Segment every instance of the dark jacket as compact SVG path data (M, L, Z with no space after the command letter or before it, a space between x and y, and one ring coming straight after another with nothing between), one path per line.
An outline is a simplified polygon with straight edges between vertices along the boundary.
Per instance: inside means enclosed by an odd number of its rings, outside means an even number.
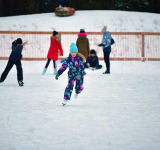
M95 67L99 65L99 61L97 56L96 55L93 57L91 56L87 58L86 64L87 63L91 64L90 65L90 67Z
M85 58L87 58L89 54L89 41L87 37L86 38L87 34L85 36L84 32L83 34L81 33L77 36L79 36L76 42L76 44L78 48L78 52L82 54Z
M22 59L22 53L21 55L23 47L24 46L18 45L18 47L15 40L13 43L12 41L12 51L10 55L9 60L15 62Z
M113 38L111 40L111 45L110 46L106 47L105 46L105 45L101 43L102 44L97 45L99 46L103 46L103 52L107 52L110 53L111 51L111 46L112 44L116 43L115 42Z

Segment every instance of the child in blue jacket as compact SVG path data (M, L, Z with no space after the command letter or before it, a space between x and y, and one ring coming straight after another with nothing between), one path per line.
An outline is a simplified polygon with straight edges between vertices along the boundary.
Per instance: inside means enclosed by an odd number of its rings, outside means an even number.
M22 43L22 39L20 38L18 38L18 39L12 42L12 51L9 57L9 59L6 67L2 74L0 79L0 83L2 83L6 78L9 72L12 68L15 63L17 70L17 78L19 86L23 86L24 82L23 84L23 71L21 63L22 56L21 52L22 53L23 46L27 44L27 42Z
M77 99L79 92L80 94L83 89L83 81L84 65L83 61L81 57L77 56L78 50L77 45L76 47L75 43L72 43L70 47L70 53L69 57L66 58L60 69L59 69L55 78L57 80L60 75L68 68L66 67L69 67L68 76L68 84L65 90L64 95L64 101L62 103L64 107L68 101L69 99L70 101L71 95L73 90L74 82L76 82L75 89L75 99L76 97Z

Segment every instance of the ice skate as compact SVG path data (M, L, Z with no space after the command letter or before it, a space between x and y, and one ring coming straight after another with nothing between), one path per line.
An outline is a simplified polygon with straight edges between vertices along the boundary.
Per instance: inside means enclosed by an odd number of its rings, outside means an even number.
M23 86L24 82L23 84L23 81L18 81L19 86Z
M64 99L64 102L63 100L62 104L64 107L67 103L69 101Z
M42 73L44 75L46 73L47 69L45 67Z
M57 73L57 68L54 68L54 75L58 74Z
M110 74L110 71L106 71L104 72L102 73L104 74Z
M75 95L74 96L76 100L78 97L78 95L75 91Z

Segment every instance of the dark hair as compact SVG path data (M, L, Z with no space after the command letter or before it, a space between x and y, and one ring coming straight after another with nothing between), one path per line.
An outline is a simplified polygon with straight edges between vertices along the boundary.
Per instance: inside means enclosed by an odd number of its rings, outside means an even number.
M93 48L90 52L90 54L96 54L96 52Z
M58 32L57 31L53 31L53 34L54 36L58 34Z
M80 33L85 33L85 30L84 29L80 29Z
M23 39L19 38L16 40L16 44L22 44L22 40Z

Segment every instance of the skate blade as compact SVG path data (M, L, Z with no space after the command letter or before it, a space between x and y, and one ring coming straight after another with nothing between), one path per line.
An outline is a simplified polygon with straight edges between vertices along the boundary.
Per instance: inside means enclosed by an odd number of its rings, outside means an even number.
M63 106L67 105L63 103L62 103Z

